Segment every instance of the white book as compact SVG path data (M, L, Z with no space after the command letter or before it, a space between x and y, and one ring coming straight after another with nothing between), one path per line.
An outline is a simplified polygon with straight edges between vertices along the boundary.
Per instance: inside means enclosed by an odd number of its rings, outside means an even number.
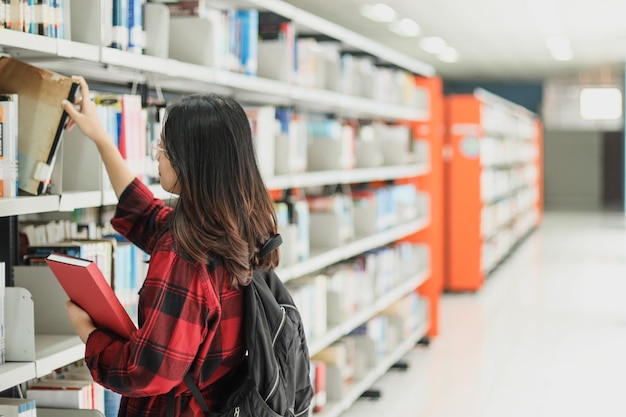
M71 380L61 380L51 379L37 382L29 387L26 392L27 399L35 400L38 406L45 407L61 408L84 409L93 409L93 399L92 394L91 381Z
M36 416L36 405L34 400L30 399L14 398L10 398L0 397L0 415L7 417L23 417Z
M274 161L275 155L275 138L278 131L278 126L279 122L276 119L276 108L273 106L259 106L257 107L247 107L244 109L248 117L250 124L256 153L257 163L262 176L265 179L272 178L275 174L275 165Z
M0 107L1 115L0 120L2 127L0 146L0 197L15 197L18 193L18 94L0 94Z

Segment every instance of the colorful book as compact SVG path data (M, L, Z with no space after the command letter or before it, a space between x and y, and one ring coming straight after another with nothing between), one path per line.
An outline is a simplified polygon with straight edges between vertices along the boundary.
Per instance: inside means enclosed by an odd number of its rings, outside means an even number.
M63 99L73 100L79 85L70 78L29 64L3 55L0 59L0 93L13 93L19 96L18 116L18 179L19 189L27 194L36 195L46 194L49 189L51 177L57 150L61 139L67 116L61 105Z
M48 265L71 300L89 314L97 327L109 330L127 339L137 328L122 305L95 262L67 255L52 252L46 259Z

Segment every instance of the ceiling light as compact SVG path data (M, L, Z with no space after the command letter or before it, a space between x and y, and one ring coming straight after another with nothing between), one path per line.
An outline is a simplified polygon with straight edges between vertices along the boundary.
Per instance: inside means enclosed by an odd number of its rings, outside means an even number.
M419 46L425 51L429 53L436 54L440 53L444 50L446 46L446 42L442 38L434 36L429 37L424 37L419 40Z
M389 6L382 3L372 4L364 4L359 8L359 12L365 17L371 20L378 22L391 22L395 21L397 14L395 10Z
M562 35L554 35L546 38L546 44L552 56L555 60L562 61L566 61L571 60L573 55L570 43L568 38Z
M453 63L458 61L458 52L453 48L449 46L446 46L443 51L437 55L438 59L442 61L442 62Z
M580 113L582 118L586 120L612 120L619 119L622 115L622 94L620 88L610 87L601 87L597 88L582 88L580 92Z
M400 36L409 37L417 37L421 33L421 29L419 25L412 19L405 18L398 21L394 22L389 25L389 29L395 33Z

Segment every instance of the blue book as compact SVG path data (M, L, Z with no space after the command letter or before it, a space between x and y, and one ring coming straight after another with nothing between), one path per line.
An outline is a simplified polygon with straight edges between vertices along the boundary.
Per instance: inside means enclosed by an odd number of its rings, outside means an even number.
M128 44L128 51L141 54L145 46L142 23L143 21L143 10L144 0L128 0L128 12L127 21L129 37Z
M244 74L253 76L257 76L258 58L258 42L259 20L258 10L248 9L250 10L237 10L236 17L239 36L239 56Z

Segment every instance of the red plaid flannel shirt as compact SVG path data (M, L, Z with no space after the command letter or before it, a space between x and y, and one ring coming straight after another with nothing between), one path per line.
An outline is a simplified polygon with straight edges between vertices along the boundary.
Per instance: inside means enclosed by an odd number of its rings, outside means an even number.
M136 178L121 195L112 224L117 231L151 255L146 280L139 294L138 318L139 328L128 341L103 330L96 330L90 335L86 345L86 361L96 382L112 390L123 394L119 416L165 416L166 393L177 386L177 409L180 416L203 416L202 410L181 380L189 368L210 407L215 407L236 382L229 379L242 362L243 352L242 314L243 294L229 287L229 276L223 265L216 261L207 266L186 260L174 254L172 234L167 230L160 238L154 239L173 210L155 198L147 187Z

